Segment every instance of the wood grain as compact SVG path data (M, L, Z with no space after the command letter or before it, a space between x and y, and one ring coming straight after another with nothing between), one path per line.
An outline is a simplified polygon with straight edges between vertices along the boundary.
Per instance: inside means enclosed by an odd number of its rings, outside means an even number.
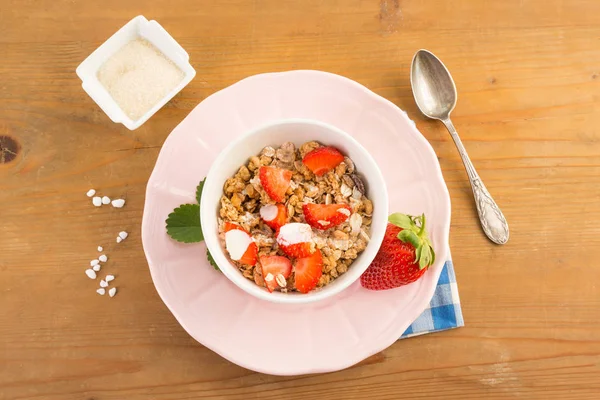
M128 1L4 0L0 8L0 138L0 236L0 399L95 400L124 399L508 399L598 399L600 395L600 130L600 3L596 0L511 0L494 2L461 0L280 0ZM305 68L339 73L360 82L405 109L437 152L453 201L451 241L467 327L461 329L404 340L355 367L337 373L284 378L257 374L234 365L191 340L164 306L153 287L141 246L140 231L145 185L164 139L195 105L210 94L254 73ZM140 129L132 132L112 123L83 91L74 72L77 65L112 33L135 15L141 14L159 21L189 53L198 74L188 87ZM487 242L478 225L468 182L453 143L441 124L424 120L417 112L410 90L408 76L410 59L418 48L428 48L440 56L453 73L460 95L453 119L476 167L511 224L511 241L501 248ZM104 270L116 273L120 292L114 299L97 296L82 270L103 244L110 258ZM92 186L111 197L124 196L128 204L121 210L91 207L84 193ZM114 238L123 228L131 233L127 241L117 247Z

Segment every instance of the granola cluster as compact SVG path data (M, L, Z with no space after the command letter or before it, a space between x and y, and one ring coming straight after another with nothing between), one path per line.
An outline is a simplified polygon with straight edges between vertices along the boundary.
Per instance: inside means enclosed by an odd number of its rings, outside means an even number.
M348 156L332 170L321 176L317 176L306 167L302 161L306 154L322 146L319 142L310 141L297 148L293 143L287 142L276 149L269 146L264 148L259 155L251 157L246 164L241 166L235 175L225 182L220 202L219 219L219 230L223 241L225 236L223 225L227 222L238 224L248 231L257 245L259 257L266 255L283 255L275 239L275 232L261 220L259 211L262 206L275 203L263 189L259 176L259 169L264 166L274 166L292 171L292 179L285 195L284 203L287 209L288 222L305 223L302 206L307 203L326 204L348 204L352 210L350 217L343 223L330 229L324 230L313 229L313 240L315 247L321 251L323 258L323 273L317 284L318 288L327 285L346 272L353 262L366 247L370 238L369 228L372 220L373 204L366 196L364 183L356 173L354 164ZM261 286L265 284L259 264L252 266L235 262L244 276ZM295 291L293 272L286 281L278 282L283 292Z

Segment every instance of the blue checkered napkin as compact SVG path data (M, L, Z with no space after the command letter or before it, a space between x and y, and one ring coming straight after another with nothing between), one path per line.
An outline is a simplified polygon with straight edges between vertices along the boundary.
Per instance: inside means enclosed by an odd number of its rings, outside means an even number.
M433 297L428 307L409 327L400 338L403 338L465 326L462 314L454 270L452 261L448 260L445 264L442 271Z

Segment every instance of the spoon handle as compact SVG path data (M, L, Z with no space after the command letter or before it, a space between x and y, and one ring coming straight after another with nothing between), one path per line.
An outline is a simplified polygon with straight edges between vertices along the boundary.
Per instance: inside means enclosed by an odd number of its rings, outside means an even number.
M493 242L497 244L504 244L508 241L509 235L509 229L508 224L503 214L498 206L489 193L475 169L459 137L458 133L449 118L442 121L450 133L453 139L461 157L469 178L472 188L478 213L483 230L487 237Z

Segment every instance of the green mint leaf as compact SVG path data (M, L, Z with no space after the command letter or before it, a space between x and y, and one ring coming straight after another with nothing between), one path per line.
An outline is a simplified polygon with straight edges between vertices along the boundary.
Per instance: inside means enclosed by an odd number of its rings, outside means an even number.
M214 259L210 253L208 249L207 248L206 255L207 253L207 258L210 264L215 270L220 271L220 270Z
M413 228L414 224L410 217L407 215L400 213L394 213L388 217L388 221L394 225L399 227L403 229L411 229Z
M422 246L419 238L412 230L404 229L399 233L397 237L402 241L406 243L410 243L415 249L417 249Z
M205 180L204 178L199 184L197 187L196 192L196 199L198 204L200 204L202 192Z
M200 208L198 204L183 204L172 212L168 217L166 221L166 227L168 235L175 240L184 243L193 243L203 241L203 235L200 222Z

